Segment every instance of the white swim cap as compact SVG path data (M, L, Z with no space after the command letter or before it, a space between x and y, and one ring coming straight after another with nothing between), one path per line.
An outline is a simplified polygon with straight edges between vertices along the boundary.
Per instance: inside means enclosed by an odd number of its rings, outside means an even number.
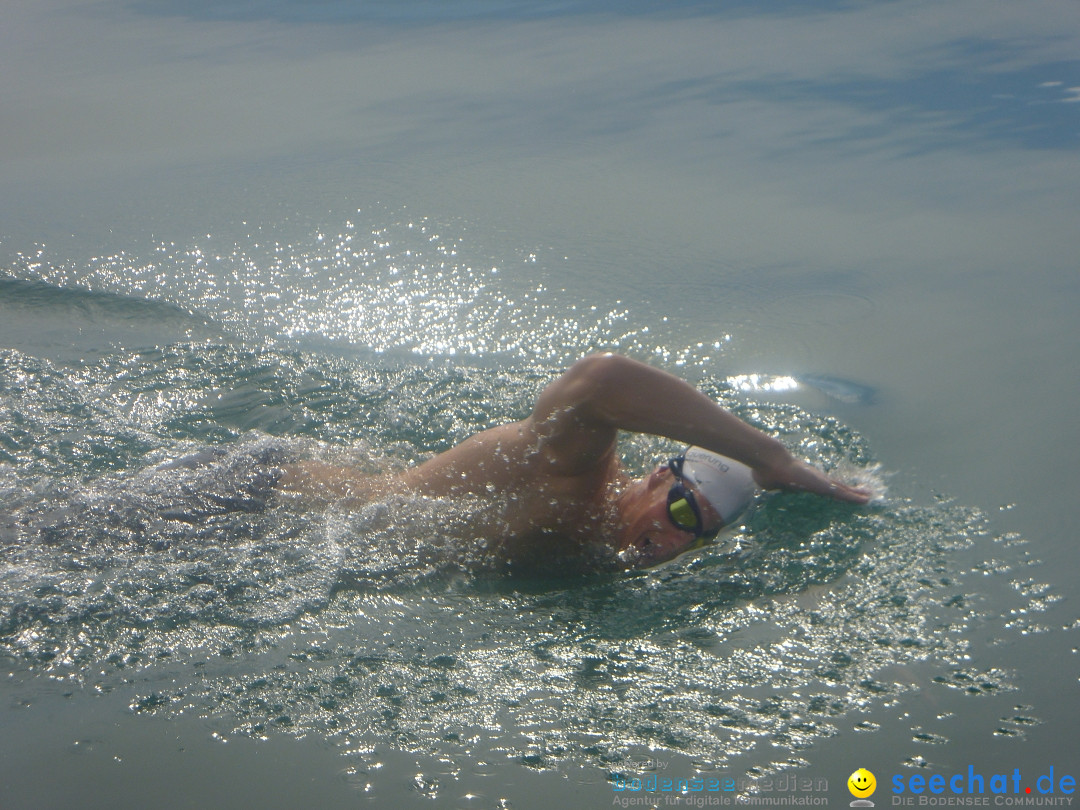
M725 525L731 525L749 506L755 495L756 485L749 467L737 461L698 447L689 447L685 453L682 474L686 481L691 482L699 495L705 499L718 514Z

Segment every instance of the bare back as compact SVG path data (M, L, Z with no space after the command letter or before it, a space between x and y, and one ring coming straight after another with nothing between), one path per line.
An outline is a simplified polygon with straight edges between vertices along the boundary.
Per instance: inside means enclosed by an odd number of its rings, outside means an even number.
M557 542L556 536L579 544L611 533L613 527L607 525L615 514L609 503L613 487L622 479L613 446L597 463L569 473L547 449L547 438L533 429L534 421L530 419L493 428L475 435L448 451L404 473L400 480L410 491L435 496L481 495L495 499L502 504L500 533L510 545Z
M524 420L491 428L473 436L449 450L401 473L377 476L313 461L290 466L280 484L281 489L350 508L403 491L431 497L457 498L480 497L488 507L476 511L469 534L498 557L529 568L549 567L543 563L558 560L569 562L580 555L594 556L611 550L618 517L613 501L616 488L624 479L617 461L614 442L594 463L569 466L553 446L551 419L538 422L533 415Z

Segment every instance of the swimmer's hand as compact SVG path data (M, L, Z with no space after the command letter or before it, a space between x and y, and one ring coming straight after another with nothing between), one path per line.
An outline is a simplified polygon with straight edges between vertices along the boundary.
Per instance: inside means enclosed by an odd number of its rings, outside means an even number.
M790 491L804 491L845 502L860 504L868 503L871 499L872 493L869 488L850 486L830 477L820 470L794 457L791 457L783 463L769 470L759 468L754 470L754 478L758 485L767 490L778 489Z

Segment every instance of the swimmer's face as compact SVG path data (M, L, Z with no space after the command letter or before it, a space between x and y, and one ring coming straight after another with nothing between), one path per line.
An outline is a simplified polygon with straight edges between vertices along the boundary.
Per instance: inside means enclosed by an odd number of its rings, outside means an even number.
M649 476L634 482L625 490L620 499L620 516L619 553L629 567L639 568L654 565L672 558L687 550L697 539L694 534L676 527L669 516L667 494L676 479L665 464L657 468ZM706 503L700 503L708 532L719 524L718 517Z

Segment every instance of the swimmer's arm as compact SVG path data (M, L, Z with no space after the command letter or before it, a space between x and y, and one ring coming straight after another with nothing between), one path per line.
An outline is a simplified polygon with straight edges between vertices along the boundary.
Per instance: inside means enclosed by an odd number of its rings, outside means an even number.
M584 357L540 395L532 420L548 420L557 436L551 437L561 451L584 462L606 442L614 443L616 430L648 433L699 446L743 462L753 469L756 482L765 489L785 489L806 491L842 500L863 503L869 500L870 492L835 481L817 469L794 457L782 443L748 424L680 378L646 364L611 353Z
M284 465L284 471L276 486L284 493L298 497L307 504L325 505L333 503L348 507L361 506L387 494L387 484L384 478L361 473L351 468L337 466L315 460L305 460L297 463Z

